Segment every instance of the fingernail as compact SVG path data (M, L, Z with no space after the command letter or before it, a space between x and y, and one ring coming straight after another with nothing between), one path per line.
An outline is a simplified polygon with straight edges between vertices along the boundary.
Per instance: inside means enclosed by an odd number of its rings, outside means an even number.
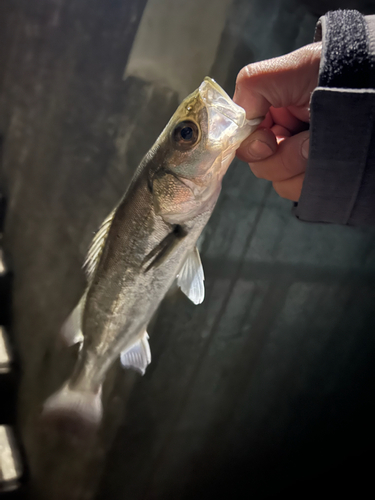
M301 152L302 156L304 159L308 159L309 153L309 138L307 138L302 144L301 148Z
M266 143L262 141L258 140L252 140L248 146L248 150L247 151L249 156L253 159L261 159L266 158L271 155L273 154L273 149Z
M236 85L235 90L233 97L233 101L236 102L237 102L238 96L239 98L240 90L239 85Z

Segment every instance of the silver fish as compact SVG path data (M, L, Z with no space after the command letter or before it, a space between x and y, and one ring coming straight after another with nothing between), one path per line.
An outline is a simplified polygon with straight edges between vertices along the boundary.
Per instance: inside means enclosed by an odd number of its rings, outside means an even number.
M44 403L44 416L77 416L97 426L102 416L101 389L107 371L119 356L124 367L137 369L142 375L152 359L146 329L152 316L175 279L183 292L197 305L204 300L204 274L196 242L212 213L220 192L222 180L241 142L257 127L261 119L247 120L244 110L233 102L220 86L207 76L198 89L182 102L151 149L141 162L123 199L105 220L93 240L85 264L88 281L87 289L79 303L63 326L62 333L70 344L83 342L74 372L65 385Z

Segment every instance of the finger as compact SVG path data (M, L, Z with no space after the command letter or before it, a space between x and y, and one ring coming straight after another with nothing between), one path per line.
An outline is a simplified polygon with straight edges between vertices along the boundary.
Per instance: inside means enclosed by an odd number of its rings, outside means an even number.
M271 128L274 124L274 122L272 116L270 112L269 111L266 115L264 120L260 123L259 128Z
M287 108L275 108L271 106L270 113L273 119L274 124L280 125L286 128L290 131L290 135L295 134L307 129L307 124L303 121L298 118Z
M292 134L288 129L280 125L274 125L271 129L276 138L283 138L290 137Z
M301 173L301 174L284 181L273 182L273 186L276 192L283 198L289 199L289 200L297 202L299 199L301 194L303 182L304 181L305 173Z
M277 144L275 136L270 129L257 129L254 133L249 136L241 145L237 152L237 156L242 160L248 163L254 161L262 160L274 154L277 149Z
M259 161L244 159L248 161L251 169L257 177L276 182L284 181L297 175L304 172L306 169L309 141L309 132L306 131L286 139L280 142L275 153L265 159Z
M308 45L284 56L248 65L239 72L236 83L236 90L233 98L235 102L246 110L248 119L266 115L271 105L276 108L290 106L300 106L307 107L311 93L317 85L321 48L321 42Z

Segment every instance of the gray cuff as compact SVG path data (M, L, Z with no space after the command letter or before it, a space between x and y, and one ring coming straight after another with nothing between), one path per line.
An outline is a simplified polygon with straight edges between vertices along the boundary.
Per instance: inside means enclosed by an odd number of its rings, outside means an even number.
M313 222L327 222L343 224L375 224L375 159L373 126L375 114L375 91L332 89L318 87L313 93L311 104L310 148L308 165L300 199L294 214L301 220Z
M375 104L375 82L374 59L375 38L374 34L375 16L364 18L356 11L338 11L338 13L329 13L318 23L316 37L322 36L323 48L319 79L319 85L312 94L310 109L311 117L309 158L300 200L293 212L301 220L313 222L326 222L344 224L375 224L375 136L374 132ZM351 19L355 24L344 27L344 23ZM357 37L355 44L352 37Z

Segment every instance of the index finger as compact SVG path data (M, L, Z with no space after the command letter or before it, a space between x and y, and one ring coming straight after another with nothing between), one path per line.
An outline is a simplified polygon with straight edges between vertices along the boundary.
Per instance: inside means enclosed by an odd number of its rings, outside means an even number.
M311 93L317 85L321 50L321 41L303 47L286 55L269 60L253 63L246 66L239 72L236 83L236 89L233 100L245 109L248 119L266 115L271 105L276 108L291 106L301 107L308 106Z

